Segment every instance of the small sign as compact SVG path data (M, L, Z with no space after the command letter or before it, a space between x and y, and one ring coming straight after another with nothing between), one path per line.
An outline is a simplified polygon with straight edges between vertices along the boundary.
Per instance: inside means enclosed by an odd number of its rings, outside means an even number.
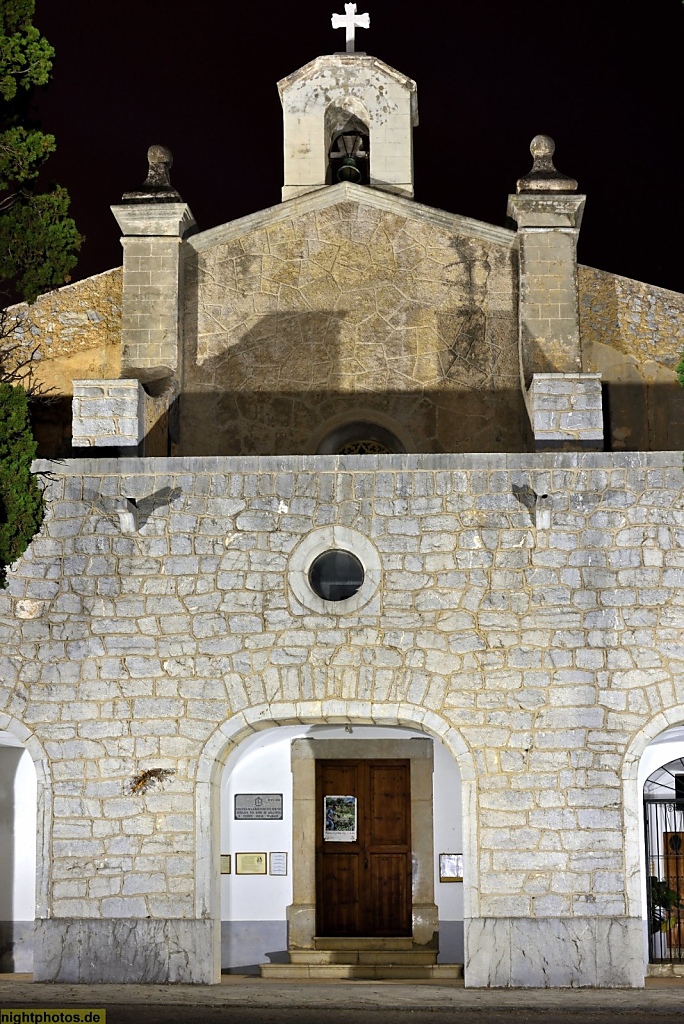
M455 854L441 853L439 856L439 878L440 882L463 882L463 854Z
M269 875L275 875L286 876L288 872L287 869L287 852L269 852Z
M234 800L234 820L283 820L283 793L266 793L264 794L236 794Z
M346 795L324 796L324 842L355 842L357 838L357 797Z
M220 874L231 874L231 854L221 855L220 860Z
M265 875L267 872L267 863L266 852L261 853L236 853L236 875Z

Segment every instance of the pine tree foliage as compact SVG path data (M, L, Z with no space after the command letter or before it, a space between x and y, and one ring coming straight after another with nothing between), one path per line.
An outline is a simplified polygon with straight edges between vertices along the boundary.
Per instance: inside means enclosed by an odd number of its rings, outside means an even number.
M22 299L32 303L40 292L66 283L76 262L76 256L81 240L74 222L68 215L69 198L65 190L57 185L41 190L36 189L36 181L48 157L55 149L55 137L40 131L28 122L28 104L33 88L47 84L50 76L54 51L32 22L36 0L0 0L0 281Z
M0 0L0 290L7 297L33 302L40 293L68 282L81 240L73 220L68 216L69 196L59 185L43 186L41 171L55 147L54 137L39 130L29 118L29 103L33 89L49 82L54 51L33 24L35 0ZM31 464L36 452L29 417L27 388L34 395L38 389L31 374L33 354L23 355L13 336L13 322L4 307L0 310L0 589L7 585L7 568L23 554L43 520L43 499L36 477L31 474Z
M30 426L28 410L28 397L23 388L0 382L0 590L7 584L7 567L21 556L40 526L43 518L43 502L42 493L35 476L31 474L31 464L36 452L36 446Z

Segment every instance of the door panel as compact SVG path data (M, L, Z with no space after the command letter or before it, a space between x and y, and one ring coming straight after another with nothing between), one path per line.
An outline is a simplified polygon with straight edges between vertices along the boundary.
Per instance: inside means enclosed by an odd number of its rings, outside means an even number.
M316 857L317 929L318 935L383 936L411 934L410 760L372 760L326 761L318 760L316 764ZM357 800L357 841L348 843L325 841L323 837L323 796L354 796Z
M370 876L370 934L381 935L396 934L409 934L411 930L410 912L411 908L410 891L407 884L410 880L405 869L405 854L377 854L371 859Z

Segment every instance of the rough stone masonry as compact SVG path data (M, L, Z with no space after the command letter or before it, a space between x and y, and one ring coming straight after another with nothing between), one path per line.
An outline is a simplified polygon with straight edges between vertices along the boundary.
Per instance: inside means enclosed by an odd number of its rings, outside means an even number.
M217 981L217 867L212 858L212 772L231 744L255 729L291 722L373 722L419 726L448 745L463 776L466 847L466 974L469 985L643 984L639 890L636 765L649 738L680 717L684 699L684 478L678 453L549 453L524 455L485 455L88 460L42 464L49 509L41 534L11 574L9 592L0 596L0 726L25 739L38 768L40 794L36 980ZM381 571L355 612L339 616L303 604L287 581L310 537L333 525L371 545ZM151 765L176 770L163 788L132 796L131 775ZM135 520L120 518L124 501L136 510ZM551 515L537 514L542 494Z

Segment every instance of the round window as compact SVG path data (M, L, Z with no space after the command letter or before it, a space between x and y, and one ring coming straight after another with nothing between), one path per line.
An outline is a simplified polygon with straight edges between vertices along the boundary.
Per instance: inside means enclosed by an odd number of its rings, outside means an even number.
M309 581L312 588L319 597L326 601L336 602L345 600L355 595L364 582L364 569L359 559L350 552L342 549L324 551L313 562L309 570Z

